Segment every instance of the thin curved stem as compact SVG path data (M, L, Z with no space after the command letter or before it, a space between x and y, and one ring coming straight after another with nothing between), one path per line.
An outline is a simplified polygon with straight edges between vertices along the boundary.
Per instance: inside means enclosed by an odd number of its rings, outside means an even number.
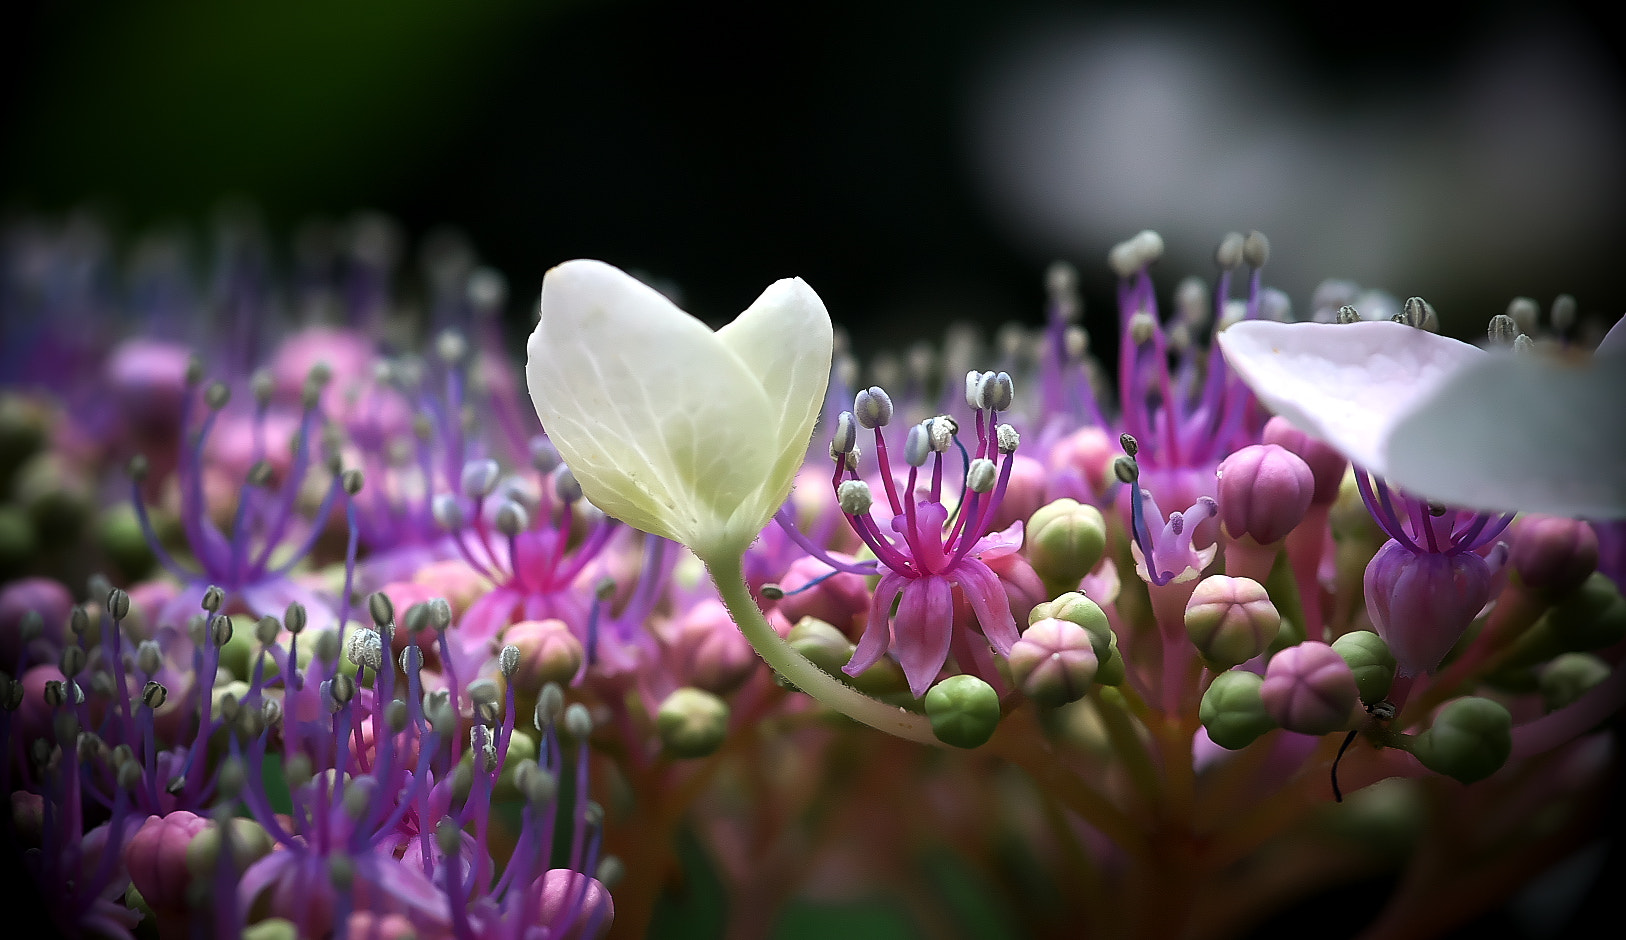
M774 669L797 687L829 707L856 721L893 735L923 744L942 746L925 717L871 698L826 673L789 646L770 626L757 606L744 579L740 557L702 558L722 600L734 621L759 655Z

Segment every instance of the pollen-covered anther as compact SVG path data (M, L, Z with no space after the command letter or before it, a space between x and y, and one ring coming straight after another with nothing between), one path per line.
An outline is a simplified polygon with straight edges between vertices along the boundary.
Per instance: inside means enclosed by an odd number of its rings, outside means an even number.
M521 653L519 647L509 643L501 648L498 658L499 670L505 678L512 678L520 664Z
M866 429L873 429L886 426L892 419L894 412L893 402L885 391L878 386L872 386L858 392L855 398L853 413L859 424Z
M976 493L986 493L991 491L997 482L998 472L993 462L985 458L977 458L971 462L967 473L966 482L967 488Z
M211 614L217 614L224 603L224 591L216 585L210 585L206 590L201 601L201 608Z
M838 416L834 433L830 445L830 452L832 459L840 459L842 455L846 455L855 451L857 442L857 427L855 415L849 411L843 411Z
M958 424L952 417L945 415L940 415L929 419L925 423L929 433L931 449L937 453L947 452L958 432Z
M967 372L965 397L968 406L974 410L985 410L988 406L986 402L986 390L983 379L989 374L974 369Z
M1357 308L1352 305L1346 304L1339 307L1336 314L1336 322L1339 324L1352 324L1362 322L1362 317Z
M837 489L838 503L843 512L849 515L862 515L868 513L873 503L873 498L868 484L860 480L849 480L843 482Z
M360 628L350 632L347 639L346 657L351 664L377 672L381 669L383 660L381 634L373 630Z
M1243 251L1244 261L1252 268L1261 268L1267 263L1270 252L1270 245L1267 237L1256 229L1246 235L1243 245Z
M1000 453L1008 455L1014 453L1020 444L1020 435L1010 424L1000 424L996 430L996 440Z
M452 621L452 609L447 599L443 597L436 597L428 601L431 625L438 630L443 630L450 626Z
M384 592L374 592L368 596L367 602L369 613L375 624L381 629L394 622L394 607L390 598Z
M1138 464L1132 457L1122 456L1115 459L1112 466L1115 477L1121 482L1127 484L1133 484L1138 480L1139 472Z
M355 696L357 689L355 680L346 673L339 673L330 680L323 683L323 688L331 704L332 710L336 712L348 704Z
M115 588L110 590L107 596L106 609L108 613L115 622L123 621L128 615L130 607L130 599L128 593L121 589Z
M305 607L297 601L289 604L285 610L283 621L285 629L296 636L303 631L308 622L308 614Z
M1148 312L1144 310L1139 310L1131 316L1128 325L1128 333L1134 344L1138 346L1148 344L1156 333L1157 325L1155 318Z
M466 359L469 353L469 343L460 331L453 329L446 329L437 335L435 342L436 353L443 362L449 365L458 365Z
M163 706L167 699L167 687L156 680L150 680L145 684L140 698L141 702L145 707L155 710Z

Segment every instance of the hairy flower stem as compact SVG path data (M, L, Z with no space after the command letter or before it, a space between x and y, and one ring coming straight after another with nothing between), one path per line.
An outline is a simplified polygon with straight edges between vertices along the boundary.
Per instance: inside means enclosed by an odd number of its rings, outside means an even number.
M751 595L742 573L741 557L702 558L730 615L747 640L768 665L797 687L829 707L854 720L890 734L923 744L942 746L925 717L871 698L829 675L791 648L769 625Z

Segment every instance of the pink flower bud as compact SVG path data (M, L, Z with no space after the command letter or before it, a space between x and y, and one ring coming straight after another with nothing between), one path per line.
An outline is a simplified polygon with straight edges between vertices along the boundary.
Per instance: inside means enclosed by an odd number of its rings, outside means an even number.
M429 564L420 569L413 580L430 588L433 597L444 597L451 606L454 620L459 620L471 604L490 590L490 584L463 560L451 559Z
M208 819L183 810L178 810L163 816L149 817L124 847L123 858L133 883L161 922L167 917L186 917L190 908L185 894L192 877L187 865L187 849L196 835L211 825Z
M1010 478L1003 496L997 505L990 524L990 530L1000 530L1006 528L1014 522L1027 519L1044 504L1048 476L1043 464L1033 458L1017 454L1007 458L1012 461Z
M1109 481L1113 480L1112 463L1120 453L1118 442L1103 429L1092 426L1077 431L1058 442L1051 450L1049 460L1050 469L1053 473L1064 474L1069 473L1078 475L1089 489L1087 494L1057 493L1053 496L1071 496L1082 499L1088 496L1097 496L1105 492Z
M180 345L137 337L120 344L110 356L106 369L111 396L123 417L134 425L139 434L173 433L172 426L178 423L186 390L186 377L191 355L189 350Z
M1012 648L1008 657L1013 679L1024 694L1040 704L1054 707L1078 700L1086 693L1097 672L1099 663L1088 631L1075 622L1046 617L1030 625Z
M584 659L584 648L565 622L555 619L538 621L524 621L511 625L502 634L500 644L512 644L520 650L519 666L511 680L517 694L534 697L548 681L567 685L580 670Z
M1557 595L1568 593L1581 585L1599 565L1599 544L1596 532L1590 524L1582 520L1540 515L1525 515L1516 520L1509 532L1511 544L1509 561L1523 583L1533 589Z
M1326 643L1307 641L1278 652L1270 661L1259 693L1267 714L1283 728L1304 734L1321 735L1346 728L1359 699L1355 678L1345 660Z
M1300 458L1310 468L1314 481L1314 492L1310 502L1315 505L1329 505L1335 501L1348 466L1348 460L1333 447L1300 431L1284 418L1277 416L1271 418L1263 428L1262 443L1280 446Z
M289 335L279 347L270 364L276 398L289 403L298 403L312 368L321 362L329 369L331 376L323 395L323 405L331 410L342 404L343 390L371 380L374 357L373 342L358 332L326 326L311 326Z
M1281 618L1264 587L1252 579L1213 575L1198 584L1186 606L1185 623L1187 633L1198 650L1212 663L1224 667L1240 664L1264 652L1280 630Z
M668 625L666 638L678 676L688 684L719 695L725 695L737 688L747 680L759 663L757 655L735 625L722 604L713 598L700 602Z
M350 914L348 921L348 935L352 937L367 938L371 940L408 940L419 935L408 917L398 913L378 913L370 911L355 911Z
M61 649L65 630L73 599L66 588L50 578L30 577L8 583L0 588L0 661L8 670L17 662L23 646L20 630L24 615L30 611L38 612L43 632L32 644L31 660L36 662L53 658Z
M609 892L596 879L570 869L551 869L533 884L532 891L540 889L541 897L539 921L550 928L549 935L571 940L593 940L607 933L614 919L614 902Z
M845 572L832 573L823 563L811 557L803 557L793 563L779 583L786 594L778 603L778 608L790 622L796 623L809 616L834 626L851 639L861 631L870 603L870 595L865 577ZM838 554L831 556L840 561L852 561L851 557ZM822 578L814 587L802 590L809 582Z
M1414 676L1435 670L1489 599L1492 577L1490 563L1472 551L1449 554L1412 551L1393 539L1380 548L1366 568L1364 585L1367 611L1379 635L1384 639L1395 657L1399 676Z
M1225 531L1233 538L1249 537L1262 546L1280 541L1302 521L1310 505L1316 482L1306 462L1278 445L1251 445L1234 452L1218 465L1217 498L1220 518Z

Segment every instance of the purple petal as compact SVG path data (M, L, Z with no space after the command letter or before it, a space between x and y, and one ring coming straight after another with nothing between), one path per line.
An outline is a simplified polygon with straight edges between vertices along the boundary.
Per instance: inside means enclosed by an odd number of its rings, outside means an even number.
M947 656L953 629L954 608L952 586L944 577L930 576L913 581L904 587L900 604L893 622L893 647L915 697L923 696L943 666Z

